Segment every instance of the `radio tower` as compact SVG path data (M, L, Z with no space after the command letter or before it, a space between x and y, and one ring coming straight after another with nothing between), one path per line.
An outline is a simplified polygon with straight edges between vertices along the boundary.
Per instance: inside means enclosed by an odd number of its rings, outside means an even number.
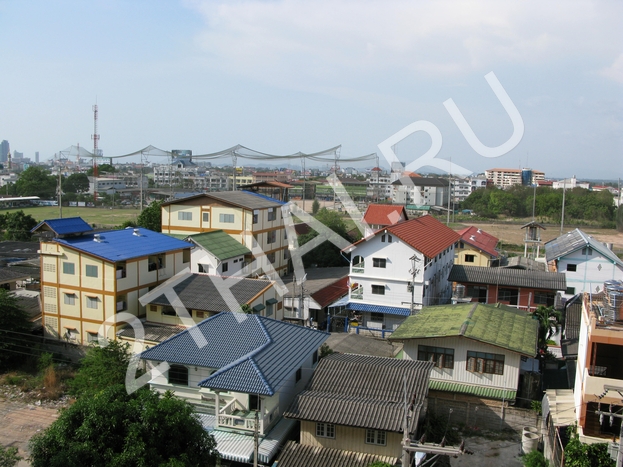
M98 144L100 137L97 131L98 109L97 104L93 105L94 119L94 134L92 135L93 143L93 166L94 188L94 206L96 206L97 196L97 179L98 175L97 168Z

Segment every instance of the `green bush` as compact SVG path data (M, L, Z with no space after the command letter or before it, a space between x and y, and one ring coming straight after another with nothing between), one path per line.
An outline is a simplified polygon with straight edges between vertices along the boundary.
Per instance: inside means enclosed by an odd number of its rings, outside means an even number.
M540 452L535 450L528 453L521 457L522 462L525 467L548 467L549 463L544 457L544 455Z

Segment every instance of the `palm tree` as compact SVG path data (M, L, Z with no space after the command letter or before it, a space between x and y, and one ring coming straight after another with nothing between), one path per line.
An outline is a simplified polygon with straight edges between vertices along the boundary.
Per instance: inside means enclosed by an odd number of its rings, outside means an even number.
M547 348L547 342L556 331L558 325L561 324L562 318L561 313L553 308L552 306L548 307L540 305L533 313L533 318L539 321L539 325L538 340L539 348L546 352Z

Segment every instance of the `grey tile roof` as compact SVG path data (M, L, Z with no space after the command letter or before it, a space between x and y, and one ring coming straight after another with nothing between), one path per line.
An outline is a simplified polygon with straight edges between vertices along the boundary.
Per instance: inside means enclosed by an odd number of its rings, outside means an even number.
M585 233L578 228L573 231L569 232L550 241L545 244L546 261L549 262L560 258L570 254L582 248L589 246L605 257L622 267L623 267L623 261L605 245Z
M200 387L272 396L288 378L328 337L327 333L259 316L236 313L220 313L179 334L145 351L140 355L141 359L167 362L213 369L218 371L199 383ZM200 348L192 337L198 333L205 339L206 345Z
M325 448L318 446L302 445L288 440L278 459L278 467L367 467L376 462L386 463L390 465L396 465L399 459L387 456L380 456L371 454L340 450L338 449Z
M284 204L278 200L247 191L227 191L223 192L212 192L188 197L184 199L171 201L163 203L163 205L179 204L183 204L187 201L193 199L203 197L211 198L219 200L225 203L231 204L251 210L274 207L280 207Z
M216 312L231 311L225 298L219 289L229 288L237 304L241 305L247 303L264 290L272 285L271 281L255 279L228 277L222 277L214 275L192 274L190 276L173 287L174 291L187 309L191 309ZM148 303L165 306L171 305L164 293L156 296ZM169 285L162 285L165 290ZM234 283L230 288L229 283Z
M304 288L307 293L313 294L333 284L338 280L348 275L350 269L347 265L346 267L311 268L305 268L306 278L304 284ZM290 273L282 277L282 281L288 290L288 294L292 294L295 289L295 280L294 273ZM296 285L297 294L300 294L300 286Z
M333 354L321 360L306 390L297 396L284 416L297 419L398 432L402 432L404 408L404 379L406 376L407 390L415 410L418 413L427 394L430 374L433 364L428 362L348 354ZM414 425L418 419L417 414L410 419Z
M566 278L565 274L542 271L515 269L509 268L494 268L473 266L455 265L452 268L448 277L448 281L456 282L466 284L483 284L518 287L526 287L543 290L562 291L566 290Z
M0 283L3 283L15 281L23 279L27 279L31 277L31 274L28 272L13 268L3 267L0 270Z
M578 294L566 302L564 310L564 319L565 323L564 334L566 339L578 339L579 337L581 324L582 304L582 295Z

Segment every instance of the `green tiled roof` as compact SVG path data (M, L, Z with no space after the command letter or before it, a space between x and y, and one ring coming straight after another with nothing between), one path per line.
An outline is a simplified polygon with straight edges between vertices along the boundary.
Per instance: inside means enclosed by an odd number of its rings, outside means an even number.
M196 234L189 237L192 241L212 254L219 260L223 260L235 257L251 254L250 250L228 234L221 230L217 230L211 232Z
M493 388L446 381L433 380L431 379L429 383L429 390L433 390L472 395L486 398L504 400L514 400L516 397L516 391Z
M440 337L461 336L517 352L531 357L537 354L537 343L538 323L528 312L500 304L465 303L454 305L444 305L424 307L418 314L408 317L392 335L390 340L418 339Z

